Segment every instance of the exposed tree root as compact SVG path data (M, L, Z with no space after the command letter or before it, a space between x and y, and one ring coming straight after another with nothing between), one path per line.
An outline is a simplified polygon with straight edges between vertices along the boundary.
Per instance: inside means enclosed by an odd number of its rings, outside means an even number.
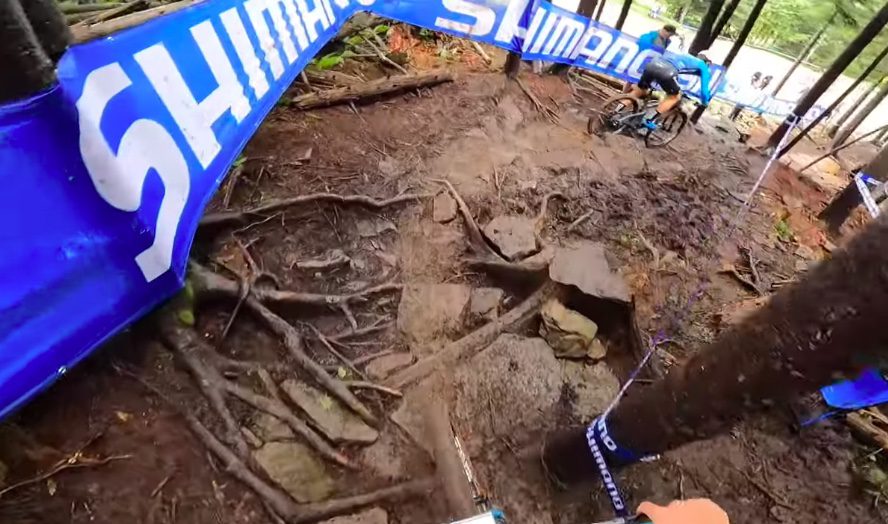
M463 217L465 226L467 230L470 242L470 246L477 255L487 258L492 258L498 260L504 260L489 244L485 236L479 227L466 203L450 182L446 180L440 179L436 181L445 185L452 197L456 202L460 213Z
M395 374L386 381L387 386L402 389L407 386L420 381L441 368L455 364L459 360L474 354L494 341L500 334L523 324L538 313L539 309L546 300L558 293L559 287L555 283L547 282L520 304L495 321L489 323L456 341L447 345L429 357L423 359Z
M355 397L341 381L330 376L321 365L310 358L306 353L302 337L292 325L265 306L263 302L281 303L280 293L299 294L288 292L279 292L262 288L255 288L245 302L246 307L272 331L279 335L288 351L298 365L308 372L312 377L333 396L351 409L370 425L378 427L379 421L362 402ZM198 298L202 295L238 298L238 284L212 272L197 264L191 264L191 276ZM366 295L362 293L340 297L344 303ZM377 286L373 293L383 288L387 290L401 288L394 285ZM317 303L330 304L329 299Z
M543 229L546 221L549 201L553 198L557 198L566 199L563 193L555 191L547 194L542 198L540 209L534 224L536 234L539 236Z
M259 395L251 390L225 378L219 370L210 364L213 358L208 356L214 350L197 335L194 330L181 325L175 315L165 314L161 321L161 332L168 347L180 357L189 369L201 390L217 413L222 419L226 429L226 438L238 456L245 460L249 457L249 447L245 440L239 424L234 418L225 401L226 394L232 395L255 408L268 413L282 420L295 432L303 437L307 443L325 458L344 467L353 467L350 461L332 447L319 435L300 419L280 400Z
M200 227L207 228L236 225L246 225L250 220L275 211L308 203L323 202L347 205L357 205L373 209L380 209L397 204L427 198L434 196L427 194L411 194L401 195L385 200L380 200L364 195L340 195L329 193L319 193L308 195L302 195L292 198L275 200L252 209L242 211L222 212L207 214L200 220Z
M400 391L367 381L347 381L346 383L347 387L355 389L368 389L378 391L394 397L400 398L404 395Z
M538 98L517 76L514 80L532 103L538 112L539 112L544 116L552 123L557 125L559 120L558 113L542 103Z
M310 328L315 334L320 342L324 345L326 349L347 367L351 371L357 376L367 381L366 375L356 367L354 363L333 347L333 346L327 337L311 324L308 324Z

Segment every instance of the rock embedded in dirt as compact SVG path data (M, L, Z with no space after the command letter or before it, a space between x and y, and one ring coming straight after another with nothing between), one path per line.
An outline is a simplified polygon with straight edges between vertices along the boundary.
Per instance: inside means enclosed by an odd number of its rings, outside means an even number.
M476 452L483 443L484 438L507 436L515 442L520 442L528 432L540 429L544 421L554 412L561 395L562 383L561 366L546 342L540 338L527 338L511 334L502 334L491 345L457 368L454 379L456 398L451 414L465 428L472 428L469 446Z
M291 428L283 421L267 413L258 413L253 422L252 430L261 441L268 442L286 440L293 440L295 436Z
M606 348L599 342L595 345L598 328L596 323L581 314L566 307L556 299L550 299L541 309L541 322L539 332L552 349L558 358L577 359L589 358L594 359L601 359L606 355Z
M378 433L340 403L323 392L296 380L291 379L280 384L283 390L293 402L313 420L318 429L332 441L336 443L373 443L378 437Z
M355 514L340 516L327 520L321 522L320 524L388 524L388 515L385 510L375 507Z
M606 409L616 396L620 388L619 381L608 365L602 362L594 364L564 360L562 364L562 368L564 384L574 392L574 401L572 407L573 415L582 423L589 423Z
M816 260L816 255L814 249L804 244L800 244L795 252L795 255L803 259L811 261Z
M316 457L311 449L297 442L270 442L252 453L254 458L272 480L278 484L298 502L303 503L320 501L329 498L334 488L333 480L328 474L322 462Z
M413 355L408 352L402 352L380 357L373 360L366 365L365 370L366 374L371 378L377 380L381 380L385 378L393 372L406 367L413 363Z
M357 221L356 228L358 235L362 238L370 238L375 237L388 231L393 231L397 232L397 227L390 220L375 218L377 219L362 219Z
M402 453L405 444L395 437L395 431L385 430L380 434L380 438L373 444L362 449L357 457L361 464L376 475L389 480L398 480L406 477L405 465Z
M458 210L456 202L448 192L442 192L435 197L433 203L433 221L440 223L446 223L452 221L457 215Z
M504 296L504 290L496 288L474 288L471 293L469 308L469 315L472 320L492 321L498 318L500 306Z
M397 326L413 349L421 355L433 352L434 346L443 344L446 340L459 335L463 327L463 317L471 296L471 287L457 284L412 284L404 288L398 310Z
M391 414L391 419L403 430L421 447L432 456L434 452L432 442L426 435L426 422L424 416L424 412L426 408L425 401L419 388L412 388L406 391L399 407Z
M549 275L552 280L561 284L573 286L585 294L595 297L617 301L626 304L631 303L631 294L628 286L622 276L612 271L606 259L604 248L602 244L593 242L583 242L567 247L560 247L555 249L555 253L549 267Z
M484 228L484 233L506 259L513 261L517 261L527 257L538 251L538 247L534 220L518 216L500 215L491 220Z

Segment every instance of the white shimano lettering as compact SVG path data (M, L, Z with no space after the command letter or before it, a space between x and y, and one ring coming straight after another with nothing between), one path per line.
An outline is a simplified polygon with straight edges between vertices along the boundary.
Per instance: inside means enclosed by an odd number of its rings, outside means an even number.
M212 128L217 120L230 111L237 122L241 122L250 112L250 105L232 67L210 22L206 21L194 26L191 31L218 87L200 102L195 99L191 90L163 44L156 44L135 54L135 58L174 119L203 167L207 168L222 149Z
M284 71L284 67L267 23L264 17L264 13L268 5L268 0L247 0L244 5L257 38L266 63L267 62L275 80L280 78Z
M330 27L331 23L327 17L327 13L322 0L313 0L313 7L309 8L306 0L296 0L300 15L308 33L308 37L311 42L316 41L321 33Z
M442 6L451 12L474 18L475 22L471 24L456 21L441 17L436 18L435 23L438 27L476 36L485 36L491 32L496 22L496 14L493 9L483 4L464 0L442 0Z
M244 70L247 75L249 84L256 98L260 99L270 90L266 75L263 71L255 50L247 35L242 19L236 8L232 8L221 13L220 18Z
M529 4L530 0L512 0L509 3L502 18L498 29L495 36L495 40L502 43L509 44L514 37L524 38L526 34L526 29L520 26L520 21Z
M293 35L295 36L297 44L302 51L306 50L310 45L302 19L298 12L295 4L295 0L281 0L284 9L289 20Z
M638 52L638 46L636 42L629 37L620 34L614 43L601 60L601 65L608 67L618 54L624 52L618 64L612 67L616 73L624 73Z
M572 57L583 56L587 64L591 66L599 62L602 56L610 46L613 41L613 35L608 31L590 24L590 26L587 30L577 48L576 55ZM589 48L590 42L598 36L598 40L593 48Z
M293 64L299 56L295 46L294 37L290 27L284 19L282 6L280 1L275 0L270 0L267 7L269 14L288 63Z
M530 49L530 53L540 53L543 45L549 37L556 24L561 17L554 13L550 13L545 22L539 30L534 36Z
M586 25L579 21L568 17L560 17L553 31L549 41L543 49L543 54L551 54L562 57L572 54L576 46L583 36Z
M168 271L171 266L175 238L181 216L190 191L190 182L188 166L182 153L167 130L154 120L140 119L132 123L122 136L116 154L111 148L101 131L102 118L111 99L130 86L132 82L117 62L90 72L85 81L83 91L76 103L80 135L79 145L83 162L99 195L112 206L122 211L135 212L141 207L143 187L150 171L156 171L164 185L164 193L154 230L152 246L135 256L135 261L147 282L151 282Z

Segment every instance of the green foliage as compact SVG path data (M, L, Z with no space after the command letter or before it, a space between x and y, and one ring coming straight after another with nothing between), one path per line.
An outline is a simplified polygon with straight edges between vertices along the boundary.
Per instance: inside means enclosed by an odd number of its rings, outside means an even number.
M379 24L373 28L373 30L376 34L381 35L387 35L390 29L390 26L385 24Z
M344 59L341 53L332 53L324 56L314 61L314 65L317 69L322 70L329 70L334 68L338 66L343 63Z
M785 219L780 219L775 225L775 231L779 240L787 243L792 241L794 235L792 230L788 224Z

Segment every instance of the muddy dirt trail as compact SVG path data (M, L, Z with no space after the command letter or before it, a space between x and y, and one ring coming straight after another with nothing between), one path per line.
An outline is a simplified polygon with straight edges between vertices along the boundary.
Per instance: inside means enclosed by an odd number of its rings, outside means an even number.
M525 75L522 81L558 118L555 123L537 110L519 86L494 73L461 73L455 82L366 105L303 112L276 108L247 148L236 185L223 188L207 213L225 211L224 194L230 193L229 210L251 209L277 199L323 192L383 199L417 195L379 208L320 200L243 217L236 224L203 229L195 242L194 259L235 284L233 296L179 309L181 324L194 324L198 341L228 361L260 363L267 376L248 366L223 366L223 380L282 401L352 467L344 468L324 459L279 418L252 408L243 396L228 401L232 420L248 448L247 465L302 506L435 476L436 435L428 435L427 405L444 405L487 496L515 522L581 524L612 517L605 494L598 484L561 491L546 480L535 457L546 429L588 420L608 406L654 332L668 332L654 367L634 389L678 362L834 248L812 218L827 197L779 170L735 231L732 224L765 161L716 129L689 130L668 149L645 149L642 140L626 136L589 137L584 131L589 107L604 95L575 97L562 78ZM194 370L162 345L157 319L146 319L108 345L0 428L0 486L32 481L0 496L0 523L261 523L274 521L258 496L226 472L226 465L189 431L181 413L195 415L216 435L225 436L227 425L195 385ZM695 444L617 474L631 503L707 495L723 505L734 522L865 522L881 518L881 510L853 489L849 466L862 455L841 423L826 422L797 432L791 407L777 406L770 415L749 421L723 437ZM512 261L559 251L582 278L608 283L594 298L559 295L559 299L596 323L596 358L559 358L576 348L559 346L566 313L542 300L522 316L514 312L537 298L538 273L506 274L466 262L487 248ZM355 395L380 423L368 423L323 389L247 305L226 328L237 305L237 282L247 274L257 294L293 290L318 300L276 310L301 335L307 355ZM445 522L454 514L441 489L428 495L372 504L360 517L335 522ZM441 358L466 336L497 322L507 324L456 360ZM449 182L492 245L478 246L454 196L441 181ZM411 372L440 357L431 370L438 388L418 387ZM79 452L71 468L40 477Z

